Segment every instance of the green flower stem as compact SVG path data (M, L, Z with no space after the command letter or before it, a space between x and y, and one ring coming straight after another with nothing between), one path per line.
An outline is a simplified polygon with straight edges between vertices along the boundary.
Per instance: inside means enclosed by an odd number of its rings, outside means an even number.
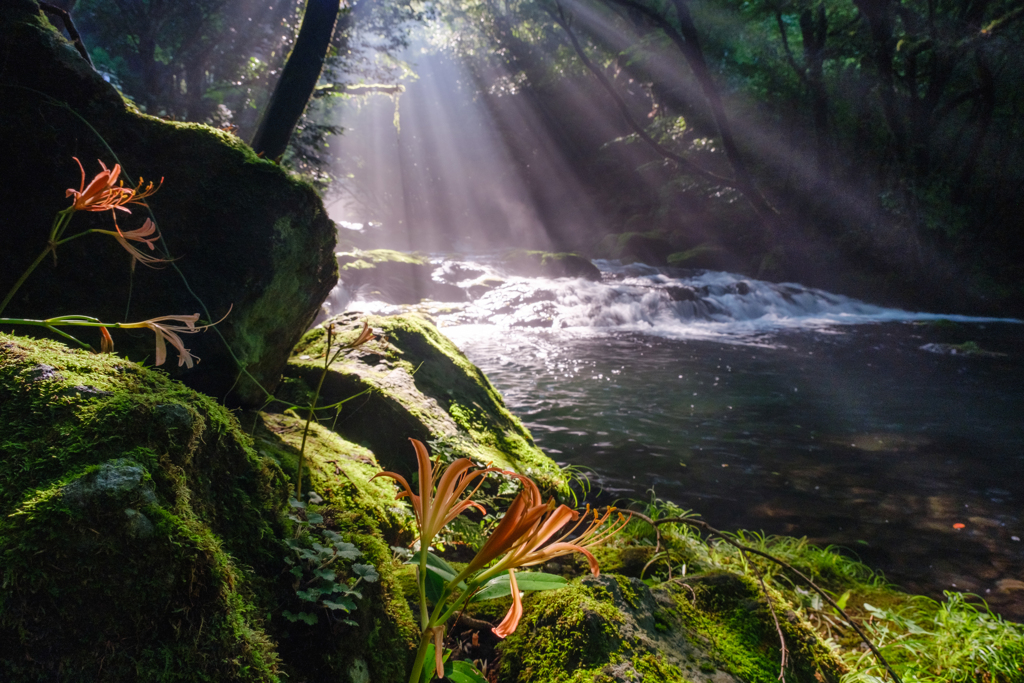
M21 286L51 250L48 246L45 250L43 250L35 260L21 276L9 291L3 300L0 304L0 314L4 310Z
M430 643L432 639L432 635L430 630L424 630L421 635L419 645L414 663L410 673L409 683L421 683L422 672L425 661L427 647Z
M0 314L4 310L27 279L40 264L47 254L52 252L56 260L56 248L79 237L92 233L115 234L109 231L90 229L66 238L62 237L74 213L73 206L61 211L56 214L46 247L23 273L8 292L0 304Z

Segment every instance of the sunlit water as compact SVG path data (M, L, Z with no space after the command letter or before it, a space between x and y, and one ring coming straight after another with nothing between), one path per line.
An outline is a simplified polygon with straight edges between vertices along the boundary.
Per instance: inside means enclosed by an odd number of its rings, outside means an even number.
M1024 618L1024 410L1024 326L1017 322L949 317L956 325L934 322L944 317L893 310L794 285L764 283L724 273L690 273L602 262L603 282L512 278L469 303L425 306L449 335L489 377L547 453L559 462L591 469L591 479L609 497L646 498L649 491L698 512L714 526L804 536L823 544L841 544L907 588L937 594L946 589L978 592L1008 617ZM434 275L464 287L501 273L481 264L448 264ZM982 353L963 354L963 342L974 342ZM376 302L355 302L354 307L388 308Z

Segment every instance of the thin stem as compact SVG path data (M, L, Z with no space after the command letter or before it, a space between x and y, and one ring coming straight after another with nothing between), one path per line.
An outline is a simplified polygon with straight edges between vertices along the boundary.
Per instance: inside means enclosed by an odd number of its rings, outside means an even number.
M429 630L424 630L421 636L419 645L414 663L410 674L409 683L421 683L422 671L425 660L427 647L430 643L432 634Z
M35 260L21 276L9 291L3 300L0 304L0 312L1 314L21 286L51 250L49 246L43 250Z
M419 597L421 617L421 630L426 631L429 624L429 614L426 599L426 588L427 556L428 548L421 541L420 558L418 578Z
M331 346L333 338L333 329L329 327L326 331L327 335L327 347L324 360L324 367L319 380L312 402L310 403L306 421L303 432L303 436L300 449L296 486L296 498L301 500L301 483L305 448L311 423L315 415L316 407L320 394L332 360L331 355Z

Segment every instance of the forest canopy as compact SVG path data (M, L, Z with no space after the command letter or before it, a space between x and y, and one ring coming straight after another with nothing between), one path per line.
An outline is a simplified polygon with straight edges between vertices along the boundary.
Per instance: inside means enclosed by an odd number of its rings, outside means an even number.
M961 289L959 303L1017 310L1024 299L1024 239L1021 235L1024 113L1023 6L1012 0L491 0L419 2L359 0L343 4L326 66L283 162L318 181L328 196L361 196L356 218L387 223L395 202L366 189L373 159L337 149L347 113L374 97L400 100L404 86L415 82L425 54L442 54L470 73L473 96L487 108L525 183L554 248L588 248L608 233L653 232L690 248L710 244L734 256L726 265L758 276L851 288L857 278L886 293L927 301L935 289ZM299 27L305 2L80 0L70 8L97 68L149 114L232 127L243 139L250 139ZM564 161L591 210L566 210L565 192L550 192L548 177L532 162L541 146ZM836 284L835 271L859 274Z

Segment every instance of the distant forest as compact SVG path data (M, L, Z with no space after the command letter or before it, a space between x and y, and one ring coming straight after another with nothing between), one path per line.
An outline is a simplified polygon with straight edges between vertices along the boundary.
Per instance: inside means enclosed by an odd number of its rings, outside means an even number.
M1018 0L476 0L464 1L358 0L342 8L322 78L282 162L310 178L329 195L341 182L358 192L359 177L324 145L341 132L334 111L360 98L401 95L401 84L415 78L416 65L407 48L416 40L463 62L473 75L477 95L494 113L527 106L571 165L600 217L587 237L554 231L553 248L595 249L608 234L640 233L670 242L675 249L719 248L735 269L770 279L793 279L910 303L1021 315L1024 309L1024 8ZM99 71L148 114L227 127L249 141L297 32L306 3L294 0L64 0ZM527 168L537 141L511 125L501 132L518 163ZM559 199L545 193L543 176L529 189L542 213L558 223Z

